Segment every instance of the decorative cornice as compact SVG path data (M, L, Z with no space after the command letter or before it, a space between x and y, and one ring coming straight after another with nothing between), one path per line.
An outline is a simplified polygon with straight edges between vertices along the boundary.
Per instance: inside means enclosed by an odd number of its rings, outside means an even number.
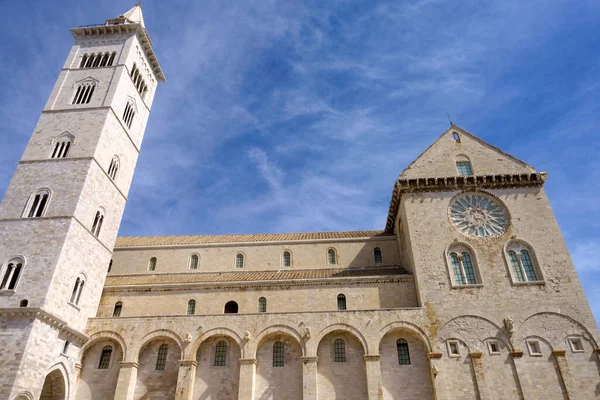
M115 24L95 25L85 26L69 29L75 39L80 39L93 36L101 36L117 34L125 34L135 32L139 37L142 47L150 65L158 81L164 82L166 79L155 54L152 47L152 43L146 29L139 23L123 23L119 24Z
M120 364L120 368L134 368L138 369L139 367L139 363L135 362L123 362L123 361L118 364Z
M363 354L363 359L368 362L376 362L380 361L381 355L379 354L365 354L364 356Z
M22 307L17 308L6 308L0 309L0 317L9 318L34 318L55 328L65 335L68 340L72 342L77 346L80 347L89 340L89 336L80 331L70 327L66 321L59 317L51 313L40 308Z
M427 353L427 358L430 359L438 359L442 357L442 353L440 352L431 352Z
M460 190L467 191L475 191L483 189L500 189L526 187L542 187L548 176L546 172L541 173L509 174L470 176L465 176L434 178L425 178L397 179L395 183L390 204L386 225L385 232L390 234L394 232L394 225L400 202L403 193L444 192Z
M190 366L197 367L198 363L197 361L193 360L180 360L179 363L180 366Z

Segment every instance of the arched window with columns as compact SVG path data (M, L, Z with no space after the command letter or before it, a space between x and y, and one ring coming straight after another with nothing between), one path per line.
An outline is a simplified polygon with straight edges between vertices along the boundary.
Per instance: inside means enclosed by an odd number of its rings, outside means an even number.
M481 284L481 279L474 251L471 247L463 243L456 242L449 247L446 252L446 257L449 270L452 287L457 288L457 287Z
M529 244L521 240L513 239L506 244L504 250L507 265L509 266L511 279L514 284L525 283L538 283L544 281L542 272L535 253Z
M1 279L0 284L0 290L14 290L16 287L20 277L24 264L23 259L16 257L10 259L0 270L0 275Z

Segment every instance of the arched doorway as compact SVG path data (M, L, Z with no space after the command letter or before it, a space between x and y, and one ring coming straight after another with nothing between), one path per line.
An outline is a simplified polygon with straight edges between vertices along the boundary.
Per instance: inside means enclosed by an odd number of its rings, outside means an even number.
M66 400L66 390L65 379L61 371L57 369L55 369L46 376L40 397L40 400Z

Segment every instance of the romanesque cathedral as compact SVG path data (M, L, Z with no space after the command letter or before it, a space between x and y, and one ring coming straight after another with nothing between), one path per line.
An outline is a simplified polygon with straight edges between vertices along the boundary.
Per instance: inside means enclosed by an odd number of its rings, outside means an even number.
M453 125L403 171L392 186L387 224L378 231L326 232L204 236L116 237L157 87L165 79L144 24L141 7L101 24L70 29L75 40L0 206L0 400L210 400L543 399L600 399L600 334L543 187L548 175Z

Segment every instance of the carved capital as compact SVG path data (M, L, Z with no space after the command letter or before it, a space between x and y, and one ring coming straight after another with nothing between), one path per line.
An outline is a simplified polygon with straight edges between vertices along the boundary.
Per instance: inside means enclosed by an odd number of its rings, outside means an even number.
M430 359L438 359L442 357L442 353L440 352L431 352L427 353L427 358Z
M365 354L363 357L363 359L367 362L376 362L380 361L381 355L377 354Z
M135 362L121 362L119 363L121 368L134 368L138 369L139 367L139 363Z
M240 365L255 365L257 364L257 360L253 358L241 359L241 358L239 359Z
M318 357L314 356L308 356L304 357L301 357L301 360L302 358L304 364L313 363L317 363L318 361Z
M557 357L562 356L563 358L566 354L566 350L562 349L553 349L551 353Z
M523 356L523 351L519 350L515 350L508 353L514 358L519 358Z
M179 363L180 367L192 367L190 366L196 367L198 364L198 362L194 360L180 360Z

